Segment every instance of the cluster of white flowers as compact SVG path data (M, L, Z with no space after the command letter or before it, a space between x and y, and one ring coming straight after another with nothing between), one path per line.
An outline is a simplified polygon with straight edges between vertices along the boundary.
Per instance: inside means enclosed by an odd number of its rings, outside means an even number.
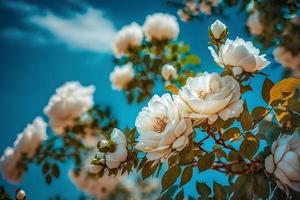
M157 13L147 16L145 21L143 27L134 22L129 25L125 26L119 31L114 40L113 45L114 52L115 56L119 57L125 55L132 48L139 47L142 43L144 36L144 34L149 41L156 40L160 41L163 40L169 40L176 39L179 33L179 26L177 21L175 17L171 15L161 13Z
M129 25L125 26L120 30L115 38L113 45L114 52L117 57L122 56L127 53L130 49L131 48L138 47L142 44L143 38L143 33L142 28L136 23L134 22Z
M129 83L134 77L134 71L131 63L128 63L122 66L116 66L113 71L113 72L110 73L110 80L112 84L112 88L116 90L122 90L126 88Z
M214 73L213 74L203 73L194 78L189 78L185 86L180 91L178 95L173 95L173 100L170 94L165 94L160 97L156 95L149 101L148 106L143 108L136 120L135 125L139 134L138 141L136 148L146 153L147 158L150 160L154 160L166 157L174 150L182 150L189 142L189 136L193 131L192 121L197 121L207 119L209 123L215 122L219 117L224 120L237 117L243 112L243 100L240 99L241 96L239 83L232 76L226 76L222 77Z
M272 145L271 152L273 153L265 159L265 165L266 171L274 175L277 181L276 182L279 188L286 191L288 190L288 187L296 191L300 192L300 137L299 133L295 133L292 135L283 135L278 138Z
M47 125L41 117L37 117L32 124L28 124L24 131L18 135L13 148L9 147L5 150L0 160L0 167L3 177L9 181L13 183L17 183L19 182L23 172L18 166L18 162L20 161L22 155L26 155L28 159L29 158L33 158L37 149L43 141L47 139L46 129Z
M255 13L250 14L248 18L247 23L246 23L248 28L249 28L250 33L253 35L261 35L263 31L264 30L263 25L260 20L260 13L257 11L253 12Z
M100 200L105 199L109 194L113 193L116 189L116 188L120 181L120 177L109 176L105 175L102 177L97 179L90 176L89 175L87 171L82 170L82 171L75 173L77 172L71 171L69 172L69 176L71 180L79 189L84 191L87 194Z
M299 77L300 77L300 53L297 55L293 55L289 50L282 46L280 46L274 49L273 54L274 56L276 61L285 67L289 68L294 72L294 76Z
M94 90L95 92L95 87L91 85L87 87L82 86L79 82L71 81L73 82L68 82L63 85L57 89L55 94L51 97L48 104L44 109L45 114L49 117L50 121L50 125L56 134L60 135L64 133L66 127L71 127L74 123L74 119L78 118L88 110L94 105L93 96Z
M243 71L248 72L254 72L258 70L261 70L269 64L270 62L264 58L266 56L264 55L259 55L260 51L256 48L253 46L252 42L247 42L245 41L241 38L236 38L234 41L229 39L226 40L225 44L221 46L218 52L215 52L212 47L209 47L209 49L216 63L217 63L222 67L239 67L243 69Z

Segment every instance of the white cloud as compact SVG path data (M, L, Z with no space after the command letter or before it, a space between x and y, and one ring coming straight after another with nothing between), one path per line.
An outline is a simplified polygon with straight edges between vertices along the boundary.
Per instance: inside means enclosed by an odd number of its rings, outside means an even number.
M18 11L26 12L28 17L24 20L28 24L32 24L49 32L59 41L65 43L71 48L82 49L95 52L111 52L111 45L114 37L117 31L116 30L113 23L108 19L104 17L101 11L85 5L87 11L84 13L74 13L70 18L59 16L50 11L43 12L33 5L19 2L6 4L5 6L11 9ZM13 27L6 30L1 34L10 37L19 37L24 36L28 37L28 32L16 27ZM35 32L32 33L32 37L36 38L37 34L44 34L40 31ZM44 41L53 41L53 39L49 39ZM45 36L41 36L41 38L45 38Z

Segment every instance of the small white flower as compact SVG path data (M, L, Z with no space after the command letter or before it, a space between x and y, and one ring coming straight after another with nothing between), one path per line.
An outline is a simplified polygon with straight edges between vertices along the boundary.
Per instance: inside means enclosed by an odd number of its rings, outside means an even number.
M26 196L26 194L24 190L21 189L17 191L16 198L18 200L24 200Z
M219 51L218 54L210 47L209 48L214 59L221 67L227 66L232 67L240 67L246 72L253 72L259 70L260 70L267 66L270 62L265 59L265 55L259 55L260 51L256 48L253 46L252 42L247 42L240 38L236 38L234 41L229 39L226 40L225 44L221 46Z
M68 82L56 90L56 92L50 99L48 105L44 109L45 114L50 118L50 123L53 130L59 135L64 133L64 129L74 125L74 119L81 116L83 114L88 110L94 105L93 96L94 90L95 92L95 87L91 85L87 87L82 86L79 82L71 81L73 82Z
M22 133L18 134L16 141L14 143L14 150L17 152L26 154L27 157L30 158L34 157L37 148L41 145L42 141L46 140L47 139L47 135L46 130L47 125L41 117L36 117L32 124L28 124L27 126Z
M147 159L152 160L161 159L159 158L167 157L172 150L181 150L187 145L189 141L188 136L193 132L191 120L182 117L180 111L172 99L170 94L165 94L160 97L156 95L152 97L148 104L148 107L144 107L138 115L136 119L135 125L139 134L138 141L136 148L146 153Z
M243 71L241 67L234 67L233 66L232 71L235 76L241 75L239 74L242 74Z
M178 96L176 96L175 100L178 105L180 110L184 113L184 117L187 117L196 120L208 119L210 124L211 123L215 122L219 117L225 121L231 118L237 117L242 113L243 109L243 100L240 99L241 96L239 83L231 76L226 76L222 77L215 73L210 74L206 73L203 73L194 78L188 78L186 84L179 92Z
M156 14L148 15L146 19L143 28L145 34L148 40L169 40L176 39L179 33L179 26L177 20L174 16L168 14L158 13L154 13Z
M113 141L115 143L116 147L114 152L110 152L106 153L105 157L106 161L106 165L111 169L116 168L118 168L122 162L127 160L127 154L128 156L127 147L127 141L125 137L124 133L119 130L115 128L114 128L112 133L111 136L111 141Z
M272 145L271 152L273 153L265 159L265 165L266 171L272 174L276 177L277 181L277 185L283 190L287 191L287 186L293 190L300 192L300 137L299 133L295 133L292 135L281 135Z
M247 25L251 34L256 35L261 35L263 31L263 26L261 22L260 21L260 15L258 11L256 11L250 15L249 16L248 20L247 21Z
M116 90L122 90L126 88L128 84L134 77L134 71L131 63L128 63L122 66L116 66L113 71L113 72L110 73L110 80L112 83L112 88Z
M178 78L177 77L177 70L174 66L169 64L165 64L162 68L161 73L162 77L166 80L170 80Z
M130 48L138 47L142 44L143 36L143 32L142 28L136 23L134 22L129 25L123 27L117 34L114 41L113 45L113 49L116 56L119 57L127 53Z
M18 170L17 168L17 164L21 156L19 152L15 152L13 148L9 147L7 148L6 148L0 160L0 167L2 175L6 180L12 183L16 184L19 182L20 182L23 171Z
M300 53L296 54L298 55L293 55L289 50L282 46L279 46L278 48L277 46L273 52L273 56L274 55L276 61L285 67L289 68L293 71L297 73L298 72L299 74L300 70Z
M227 28L226 25L221 22L222 21L216 20L210 27L211 32L213 35L215 39L220 39L221 34L225 31L226 31Z

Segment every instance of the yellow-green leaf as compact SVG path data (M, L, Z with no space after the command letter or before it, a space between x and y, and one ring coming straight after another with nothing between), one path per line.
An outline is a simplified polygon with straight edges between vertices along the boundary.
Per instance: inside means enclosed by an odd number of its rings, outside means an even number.
M178 94L179 90L175 85L171 84L166 86L165 85L165 89L173 93L174 94Z
M241 144L240 148L240 152L243 157L248 159L252 159L253 155L254 156L258 149L259 145L259 141L253 134L249 133L246 136L246 137Z
M288 78L282 80L273 86L270 91L270 104L275 101L278 100L286 100L293 96L294 93L297 87L300 83L300 79L298 78Z
M193 166L191 165L187 167L186 167L183 172L181 178L180 186L181 184L181 186L187 183L192 178L193 170Z
M255 123L256 122L260 120L266 116L269 112L269 110L268 109L261 106L259 106L255 108L252 111L252 117Z
M274 84L270 79L266 78L264 81L262 89L262 96L265 102L268 103L269 103L270 97L270 92L271 88L275 85Z
M180 174L181 170L180 166L179 165L175 165L173 166L167 170L167 171L162 178L162 191L164 191L168 188L173 185Z
M198 160L198 167L200 171L204 171L210 169L215 159L215 157L214 153L207 153Z
M244 109L241 115L240 114L240 119L241 125L243 129L243 130L247 131L251 129L253 124L253 121L251 116L248 110L248 108L245 100L243 107L244 105Z
M235 127L233 127L228 129L223 133L222 137L224 141L231 140L235 140L240 137L240 130L237 128Z

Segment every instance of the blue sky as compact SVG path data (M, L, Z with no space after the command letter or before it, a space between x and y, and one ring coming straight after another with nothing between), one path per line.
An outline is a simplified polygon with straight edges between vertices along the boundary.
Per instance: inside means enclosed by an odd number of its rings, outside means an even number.
M12 145L18 133L38 115L44 116L42 110L57 87L70 80L78 80L84 85L94 84L96 86L95 101L98 104L111 107L114 115L120 122L121 127L133 126L137 113L146 102L138 105L127 105L126 100L123 94L112 90L108 77L113 68L113 58L110 47L111 41L118 29L125 25L135 21L142 25L146 15L158 12L164 12L175 15L176 9L168 5L162 0L151 1L147 0L137 0L119 1L115 0L105 1L16 1L0 0L0 89L1 93L0 104L1 113L0 118L0 152L2 153L5 148ZM31 166L19 186L15 186L7 183L0 176L0 185L4 185L11 194L17 187L23 187L28 195L28 199L48 199L56 194L60 194L67 199L73 199L80 194L68 179L67 174L71 164L64 164L61 178L48 188L44 182L39 169L35 166ZM207 48L208 41L207 28L217 17L204 17L202 21L196 20L188 24L180 22L181 33L179 38L191 45L191 51L202 58L202 64L198 71L220 71L219 67L214 63ZM227 18L220 18L229 28L231 40L238 36L251 41L244 26L245 16L238 13L237 8L226 10ZM272 80L276 81L280 78L282 71L279 65L274 62L270 52L266 52L268 59L272 62L271 66L263 70ZM225 181L218 174L208 172L194 178L201 181L208 181L208 177L214 177L221 182ZM245 98L252 105L263 105L256 92L248 94ZM257 78L252 81L254 88L259 90L262 84L262 78ZM163 93L162 86L155 88L159 93ZM192 189L188 193L193 194Z

